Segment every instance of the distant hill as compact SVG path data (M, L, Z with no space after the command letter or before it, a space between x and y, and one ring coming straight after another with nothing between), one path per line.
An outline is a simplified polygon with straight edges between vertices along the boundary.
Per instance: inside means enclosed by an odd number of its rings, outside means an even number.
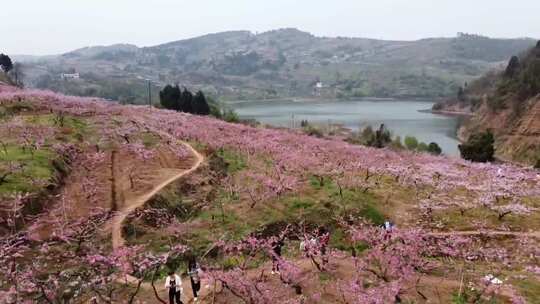
M473 82L465 88L454 98L435 106L435 110L446 111L465 112L473 114L473 118L461 127L459 134L462 139L467 138L474 131L489 129L493 130L496 136L496 154L502 158L530 164L540 163L540 40L536 46L527 51L511 58L505 70L497 72L491 72Z
M258 34L245 31L224 32L143 48L123 44L84 48L58 56L30 59L27 68L27 83L32 87L47 88L78 95L95 95L128 102L145 100L146 88L145 78L152 80L156 88L167 83L176 83L197 89L201 89L226 99L261 99L283 97L311 96L325 98L340 98L370 96L385 97L424 97L431 98L452 95L462 83L475 79L492 69L502 67L510 56L535 45L532 39L493 39L476 35L460 34L455 38L436 38L413 41L389 41L361 38L319 37L294 29L282 29ZM60 74L77 71L82 79L70 82L60 81Z

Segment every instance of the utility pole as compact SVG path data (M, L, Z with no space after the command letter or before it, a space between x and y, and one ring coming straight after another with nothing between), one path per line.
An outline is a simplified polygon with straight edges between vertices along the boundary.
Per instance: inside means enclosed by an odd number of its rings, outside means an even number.
M151 94L151 80L148 80L148 101L149 107L152 107Z

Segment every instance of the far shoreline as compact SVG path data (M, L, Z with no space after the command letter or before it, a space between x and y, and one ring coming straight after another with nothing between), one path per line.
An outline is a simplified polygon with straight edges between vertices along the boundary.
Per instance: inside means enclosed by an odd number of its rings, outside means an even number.
M470 117L474 116L474 114L469 112L454 111L438 110L427 109L423 110L419 110L419 112L426 113L436 114L440 115L451 116L455 116Z
M223 101L224 104L230 105L247 104L249 103L280 102L314 103L339 102L348 102L352 101L367 102L417 102L436 103L438 98L434 97L384 97L368 96L366 97L335 98L302 97L288 97L280 98L258 99L229 100Z

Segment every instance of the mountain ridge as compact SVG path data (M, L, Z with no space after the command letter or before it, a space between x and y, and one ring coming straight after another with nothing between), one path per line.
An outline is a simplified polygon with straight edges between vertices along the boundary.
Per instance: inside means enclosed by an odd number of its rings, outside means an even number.
M457 38L450 36L439 36L414 39L391 39L367 37L362 36L322 35L316 35L306 31L299 30L298 28L291 27L289 28L282 28L260 32L248 30L232 30L208 33L187 38L183 38L167 42L150 45L142 46L132 43L119 43L95 45L90 45L77 48L70 51L43 55L19 54L13 54L12 57L17 58L22 56L33 57L45 57L58 56L76 51L90 48L101 47L105 48L119 46L123 45L128 46L134 46L140 49L149 48L153 48L201 38L213 36L218 36L224 34L243 33L253 35L263 35L278 32L295 31L299 33L306 34L315 38L328 39L357 39L390 42L412 42L436 40L444 40ZM537 38L525 36L515 37L493 37L478 35L476 36L499 40L525 40L536 41Z
M429 38L413 41L397 41L366 38L320 37L295 29L289 28L258 33L243 31L227 31L145 47L123 44L83 48L56 56L28 62L28 86L54 90L82 96L89 95L122 100L126 102L147 100L144 79L150 79L158 88L168 83L178 83L196 89L202 89L215 96L230 100L241 100L295 97L336 98L357 98L367 96L406 98L438 98L450 95L464 82L473 80L490 70L498 68L512 55L533 45L533 39L493 39L477 35L461 34L453 38ZM61 73L78 71L82 78L76 83L65 83L58 81Z

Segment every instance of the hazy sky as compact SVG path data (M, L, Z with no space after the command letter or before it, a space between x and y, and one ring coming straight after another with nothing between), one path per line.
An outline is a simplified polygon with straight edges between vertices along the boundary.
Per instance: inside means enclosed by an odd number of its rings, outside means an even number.
M91 45L105 45L117 43L131 43L140 46L146 46L227 30L250 30L254 32L286 27L295 27L320 36L349 36L408 40L428 37L453 36L458 32L476 33L496 37L540 37L540 0L263 0L38 0L2 0L3 4L0 14L0 52L11 54L56 54Z

